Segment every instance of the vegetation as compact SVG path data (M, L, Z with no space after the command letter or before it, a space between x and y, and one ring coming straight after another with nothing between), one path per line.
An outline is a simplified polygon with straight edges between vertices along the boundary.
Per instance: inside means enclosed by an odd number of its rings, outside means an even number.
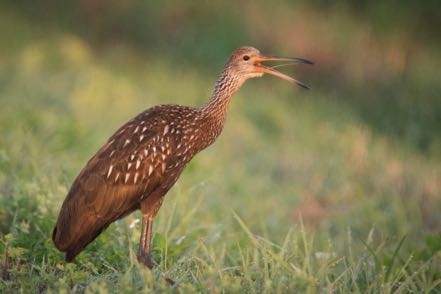
M426 24L439 21L432 3L420 4L416 16L410 19L411 3L403 1L404 20L398 9L391 21L379 10L369 9L364 18L355 15L347 0L331 6L317 1L294 4L284 0L268 7L265 1L242 2L233 8L221 2L190 4L176 1L159 7L125 1L104 1L99 9L92 5L101 1L82 1L61 7L48 0L26 7L19 1L5 1L0 7L0 292L137 292L143 290L164 292L371 293L441 293L441 96L439 42ZM137 265L136 254L139 239L140 215L136 213L113 224L71 264L65 264L62 255L52 245L51 234L61 204L73 180L88 159L120 125L142 110L159 103L202 104L207 99L223 63L234 48L244 44L253 45L267 52L306 57L317 61L314 68L296 67L291 74L313 87L312 91L302 91L271 77L249 81L233 99L226 127L218 141L194 159L169 194L154 224L154 253L155 271L151 272ZM172 278L178 284L171 288L165 278ZM98 11L105 11L103 18L97 18Z

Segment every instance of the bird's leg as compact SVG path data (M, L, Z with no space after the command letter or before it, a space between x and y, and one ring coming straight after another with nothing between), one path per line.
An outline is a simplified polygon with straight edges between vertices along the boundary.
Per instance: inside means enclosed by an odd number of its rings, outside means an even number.
M152 269L153 265L151 259L151 243L152 227L153 217L148 214L143 216L141 234L139 248L138 257L138 261L146 266L150 269Z
M153 219L156 215L162 203L163 198L165 194L162 190L157 190L149 195L145 200L140 203L140 208L143 215L142 226L139 249L138 257L138 261L146 266L152 270L153 265L151 259L151 245L152 225Z
M138 256L138 261L152 270L153 264L151 258L151 242L152 228L153 216L149 214L143 216L142 227L139 248ZM175 285L175 283L172 279L165 277L165 279L171 286Z

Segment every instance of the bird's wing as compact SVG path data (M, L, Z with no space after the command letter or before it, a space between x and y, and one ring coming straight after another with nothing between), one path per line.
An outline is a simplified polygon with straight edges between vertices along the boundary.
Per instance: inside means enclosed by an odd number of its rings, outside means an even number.
M54 235L54 240L57 246L61 250L78 245L76 239L85 234L99 234L108 224L138 208L140 201L161 185L162 177L166 167L167 150L163 147L169 143L161 141L164 126L161 122L160 109L154 108L142 113L120 128L96 154L92 157L73 183L69 193L62 206ZM83 241L89 243L94 239Z
M164 172L166 167L167 151L168 142L161 141L164 127L161 121L161 112L159 108L154 108L142 113L120 128L96 154L91 159L75 181L87 192L88 202L95 209L98 216L109 214L109 210L113 211L126 208L128 203L139 202L161 184L161 176Z

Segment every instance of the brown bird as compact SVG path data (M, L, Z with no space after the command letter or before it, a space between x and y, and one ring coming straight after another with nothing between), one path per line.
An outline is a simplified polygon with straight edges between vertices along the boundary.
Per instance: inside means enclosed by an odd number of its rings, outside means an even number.
M304 84L276 70L260 63L267 61L284 61L292 63L313 64L307 59L264 56L254 47L242 47L235 50L225 66L208 103L198 108L176 105L159 105L146 110L121 127L88 162L73 183L69 192L62 205L52 237L56 247L61 251L66 253L65 260L70 262L90 243L113 222L140 208L143 215L141 235L138 256L138 261L152 269L152 264L150 256L152 227L152 221L160 208L164 197L177 180L188 162L199 152L213 143L222 131L226 118L228 105L233 95L248 78L260 77L265 73L270 74L307 88Z

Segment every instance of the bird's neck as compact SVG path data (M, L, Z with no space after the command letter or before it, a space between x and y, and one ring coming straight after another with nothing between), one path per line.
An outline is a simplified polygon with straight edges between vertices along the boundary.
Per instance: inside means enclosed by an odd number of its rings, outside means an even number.
M211 97L208 102L199 109L203 122L204 127L203 128L209 138L209 142L208 145L212 143L218 137L222 130L226 119L228 107L232 97L242 85L244 81L233 74L228 67L225 68L215 85L215 87Z
M225 120L228 107L232 97L235 93L240 88L243 83L241 79L237 78L236 75L232 74L228 67L222 73L215 85L215 87L210 99L205 105L200 108L201 113L208 118L215 119L221 119Z

